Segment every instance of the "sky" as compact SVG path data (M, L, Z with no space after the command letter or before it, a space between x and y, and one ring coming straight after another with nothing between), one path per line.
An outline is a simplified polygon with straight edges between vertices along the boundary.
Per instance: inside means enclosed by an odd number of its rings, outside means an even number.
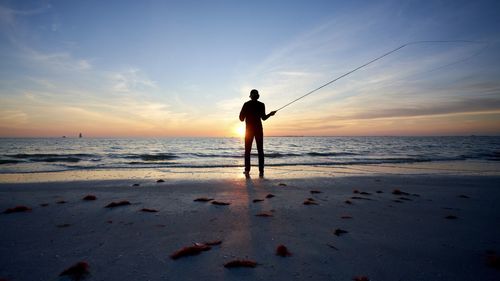
M0 1L0 137L75 137L81 132L88 137L237 136L243 125L237 117L252 88L258 89L267 111L276 109L333 79L407 42L426 40L469 40L473 43L432 43L411 45L344 78L285 108L263 123L266 136L469 135L500 135L500 1L391 1L276 0L228 1Z

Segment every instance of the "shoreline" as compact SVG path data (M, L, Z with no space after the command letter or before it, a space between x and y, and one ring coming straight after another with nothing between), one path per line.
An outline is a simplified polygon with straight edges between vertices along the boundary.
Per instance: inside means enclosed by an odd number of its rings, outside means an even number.
M366 276L371 280L494 280L500 275L499 270L488 265L488 256L500 254L500 207L497 203L500 199L500 176L408 174L400 175L370 175L358 176L250 179L244 178L201 180L187 178L159 183L145 178L139 187L130 186L136 180L111 180L0 184L0 210L20 205L31 207L31 212L0 214L0 253L0 277L9 280L71 280L57 277L63 270L80 261L88 262L90 274L85 280L164 280L168 279L203 280L351 280L356 276ZM193 243L219 240L223 243L199 255L172 260L169 256L174 252ZM222 265L234 259L250 259L260 264L255 268L227 269ZM276 246L284 244L293 255L286 258L275 256ZM204 197L231 204L224 207L192 200ZM104 208L108 203L127 199L131 205L114 208ZM83 197L90 194L98 198L93 201L83 201ZM319 205L303 205L310 197ZM409 195L391 194L396 188ZM142 208L154 209L156 213L140 212ZM346 230L345 234L334 235L336 229ZM272 217L257 217L258 213L266 213ZM266 194L274 194L274 198L266 198Z
M367 164L345 165L325 165L266 166L266 177L273 179L282 178L282 179L295 178L356 176L387 175L486 175L493 176L500 175L500 161L438 161L434 162L403 163L399 164ZM167 168L140 168L71 170L50 172L4 173L0 173L0 184L30 182L28 183L45 182L99 180L149 180L160 179L176 181L186 179L197 181L202 181L216 179L239 179L244 178L242 173L243 167L213 168L180 168L171 167ZM256 177L258 167L252 166L251 176Z

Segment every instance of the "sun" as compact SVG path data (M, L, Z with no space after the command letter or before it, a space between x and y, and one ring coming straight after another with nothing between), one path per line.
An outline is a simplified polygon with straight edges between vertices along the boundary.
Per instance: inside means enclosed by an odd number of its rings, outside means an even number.
M237 137L239 137L243 138L245 135L245 127L244 123L240 123L234 127L234 132Z

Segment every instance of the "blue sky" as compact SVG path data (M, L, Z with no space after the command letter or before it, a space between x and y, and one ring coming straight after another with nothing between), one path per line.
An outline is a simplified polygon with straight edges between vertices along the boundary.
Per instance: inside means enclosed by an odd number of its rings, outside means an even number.
M49 136L72 135L82 131L91 136L232 136L238 124L237 116L251 89L258 88L268 110L272 110L365 62L406 42L421 40L475 40L487 43L464 44L452 43L412 45L288 107L266 122L266 134L271 135L423 135L500 134L500 68L500 4L496 1L0 1L0 136Z

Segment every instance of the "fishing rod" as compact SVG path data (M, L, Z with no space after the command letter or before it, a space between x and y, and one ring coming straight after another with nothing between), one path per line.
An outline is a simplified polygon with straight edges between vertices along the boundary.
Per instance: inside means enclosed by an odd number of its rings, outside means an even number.
M366 63L347 72L324 84L310 91L303 95L288 103L276 110L276 112L288 106L325 87L335 82L340 79L349 75L356 71L369 65L387 56L400 50L401 49L410 45L422 44L437 43L484 43L484 42L468 40L431 40L429 41L414 41L406 43L378 57L369 61Z

